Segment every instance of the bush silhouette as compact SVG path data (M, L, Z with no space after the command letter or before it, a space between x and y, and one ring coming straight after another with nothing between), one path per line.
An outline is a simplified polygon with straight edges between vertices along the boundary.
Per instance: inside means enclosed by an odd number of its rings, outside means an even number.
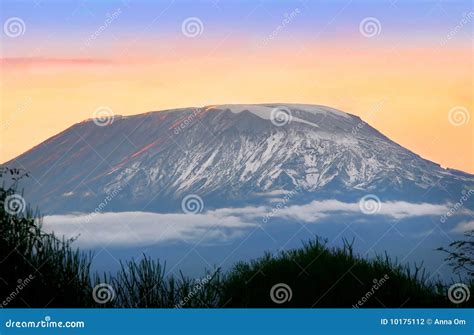
M408 266L404 267L391 261L387 255L368 260L353 254L352 245L346 242L343 248L327 248L325 241L317 240L304 244L302 248L282 252L276 256L268 254L255 261L237 264L224 280L221 303L227 307L352 307L453 307L447 299L441 282L427 283L425 275L420 266L413 271ZM279 284L285 284L291 289L291 295L286 294L272 299L271 289Z
M3 180L3 185L0 189L0 293L0 302L3 307L81 307L90 305L90 272L91 256L71 248L72 240L60 240L52 234L45 233L42 229L41 217L26 206L21 194L17 193L17 182L26 175L23 171L16 169L1 168L0 176Z

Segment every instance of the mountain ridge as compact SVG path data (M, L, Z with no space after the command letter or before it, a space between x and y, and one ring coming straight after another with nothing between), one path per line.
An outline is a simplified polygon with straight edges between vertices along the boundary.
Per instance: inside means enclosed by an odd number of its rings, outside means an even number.
M113 122L104 126L96 120L86 120L75 124L6 164L18 163L29 171L33 180L25 183L25 194L48 213L90 211L109 193L120 187L121 191L108 210L141 210L144 203L151 201L151 211L175 211L180 209L180 199L188 194L197 194L204 197L208 206L215 207L264 203L269 200L260 194L283 190L289 192L299 186L303 191L291 200L300 203L314 199L335 198L355 200L367 193L374 193L385 199L440 202L451 201L474 184L474 176L461 171L446 169L401 146L358 117L326 106L278 103L250 105L211 105L200 108L182 108L151 112L129 116L114 116Z
M269 106L267 105L284 106L292 105L295 106L311 106L335 109L326 105L318 105L298 103L290 103L276 103L234 104L213 104L200 107L192 106L176 108L171 108L160 110L156 110L130 115L113 114L114 119L124 119L143 116L150 114L161 113L172 113L187 110L200 110L209 107L218 107L232 105L241 105L245 106L260 105ZM6 164L12 162L17 158L42 145L48 141L56 137L78 125L83 123L94 122L94 118L92 117L77 122L66 128L60 132L48 138L42 142L36 145L14 158L1 163L1 165L8 165ZM440 164L434 161L424 157L411 150L404 147L386 135L380 132L381 135L386 137L386 138L423 159L432 163L447 171L451 171L471 176L474 176L474 174L459 169L448 167L449 166L444 167ZM360 116L338 110L339 111L359 120L364 124L368 124L368 122L364 121Z

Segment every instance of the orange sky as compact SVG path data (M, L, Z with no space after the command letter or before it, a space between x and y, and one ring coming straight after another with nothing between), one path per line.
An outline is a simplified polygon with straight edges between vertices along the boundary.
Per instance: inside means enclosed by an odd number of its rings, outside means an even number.
M236 103L290 102L328 105L359 116L393 140L420 155L444 166L474 173L473 120L456 125L449 121L449 111L461 105L461 113L469 117L474 109L473 98L473 60L471 47L458 45L449 48L411 47L387 48L343 42L307 45L302 48L280 47L264 48L241 48L238 40L225 41L217 48L202 43L185 48L176 43L165 51L159 48L136 48L145 52L124 54L119 46L107 56L92 58L29 57L3 59L1 65L1 163L11 159L75 123L91 117L99 106L109 106L115 114L127 115L162 109L213 104Z

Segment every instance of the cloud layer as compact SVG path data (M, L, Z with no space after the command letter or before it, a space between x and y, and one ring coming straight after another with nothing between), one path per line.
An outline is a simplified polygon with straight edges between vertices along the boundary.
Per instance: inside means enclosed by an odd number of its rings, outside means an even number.
M400 201L377 203L376 210L370 214L364 214L359 203L347 203L335 200L314 201L305 205L295 205L287 206L283 203L275 204L271 207L262 206L256 207L226 208L210 210L200 214L180 214L137 212L128 212L70 215L61 215L45 216L44 221L45 230L54 231L58 236L74 237L80 235L78 242L81 246L112 245L130 245L155 244L167 241L202 242L208 242L213 241L224 242L242 235L250 229L270 224L278 219L308 223L316 223L331 216L342 215L354 216L359 215L381 216L393 220L398 220L426 216L441 216L449 211L449 205L445 205L422 203L417 204Z

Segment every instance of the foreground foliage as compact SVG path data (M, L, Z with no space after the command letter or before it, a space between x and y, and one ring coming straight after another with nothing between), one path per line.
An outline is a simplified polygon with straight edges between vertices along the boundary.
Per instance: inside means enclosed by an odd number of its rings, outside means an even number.
M28 208L18 208L26 205L20 201L10 202L12 198L22 200L16 190L17 182L25 173L15 169L0 168L0 176L12 184L0 187L0 307L146 307L187 308L235 307L441 307L472 306L473 298L456 305L448 297L449 284L430 281L421 267L410 268L392 261L387 255L373 259L366 259L353 253L352 245L346 242L342 248L329 248L323 240L317 240L304 244L302 248L281 252L276 255L267 254L255 261L238 263L224 275L217 269L198 279L187 277L181 273L178 277L166 276L165 265L144 255L140 260L131 260L121 264L121 269L115 274L91 274L92 255L70 247L73 240L60 240L53 234L42 231L41 217ZM466 284L469 291L474 292L473 279Z
M52 234L43 233L40 215L31 211L23 201L21 195L16 192L17 183L25 174L21 170L1 168L0 176L6 179L0 191L0 235L1 239L0 248L0 307L60 307L64 306L79 307L89 305L89 298L86 294L90 288L90 273L91 255L80 252L71 248L72 240L60 240ZM11 184L6 186L7 181Z
M441 282L428 282L425 272L419 267L414 270L407 266L403 266L391 261L387 255L373 259L365 259L353 254L352 246L347 243L341 248L328 248L324 242L318 240L304 244L303 248L282 252L278 256L267 255L253 262L237 264L223 282L222 301L226 301L228 307L277 307L270 294L271 288L279 283L284 283L291 288L291 299L282 303L282 307L400 307L448 307L454 305L447 299L445 287Z

